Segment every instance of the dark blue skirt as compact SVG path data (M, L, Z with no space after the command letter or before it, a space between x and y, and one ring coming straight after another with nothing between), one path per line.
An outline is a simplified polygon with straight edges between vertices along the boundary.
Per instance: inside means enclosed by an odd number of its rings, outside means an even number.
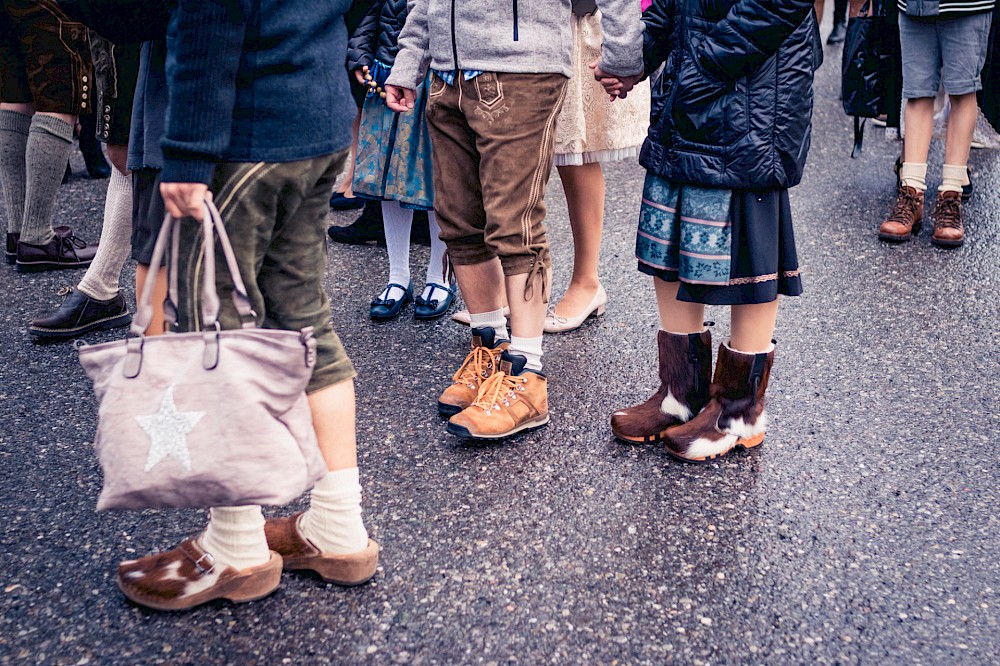
M788 191L784 189L759 192L732 190L729 197L706 197L707 189L673 184L648 173L644 192L636 249L639 272L670 282L680 282L677 300L714 305L762 304L774 301L779 295L798 296L803 292L795 244ZM728 211L719 210L719 201L728 201Z

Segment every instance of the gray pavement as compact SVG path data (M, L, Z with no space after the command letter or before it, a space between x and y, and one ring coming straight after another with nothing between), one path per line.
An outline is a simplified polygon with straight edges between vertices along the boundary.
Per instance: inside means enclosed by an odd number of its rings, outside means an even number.
M861 159L850 160L851 126L838 105L839 49L830 49L818 77L814 143L805 181L792 195L806 295L783 303L769 401L773 421L764 447L704 466L683 466L655 448L622 446L610 437L609 412L645 398L655 385L652 285L635 271L632 249L643 170L634 162L610 167L602 275L611 299L606 316L574 333L547 337L545 359L551 380L552 424L540 431L494 446L464 446L446 434L433 403L465 349L468 333L448 320L424 324L405 317L380 327L367 319L367 303L384 284L384 249L333 247L328 282L337 327L358 368L359 444L367 524L384 549L378 576L370 586L345 591L309 577L286 575L277 594L247 606L211 605L186 614L156 614L128 605L113 584L116 562L167 547L201 527L206 516L195 511L94 512L101 477L90 443L95 425L95 401L70 345L32 345L24 331L27 319L57 303L56 289L80 278L81 272L24 276L0 269L0 663L76 664L241 663L989 664L1000 655L1000 467L997 454L1000 290L1000 153L974 152L978 191L967 209L969 237L965 247L951 252L932 247L928 231L902 247L879 244L874 232L893 195L892 162L900 146L870 133ZM105 184L76 178L60 191L58 218L97 238ZM548 198L557 295L569 280L571 248L564 198L554 177ZM726 337L728 313L712 309L717 341ZM421 276L427 253L414 250L414 276ZM936 146L930 173L938 174L942 151ZM115 338L116 332L86 337L92 342Z

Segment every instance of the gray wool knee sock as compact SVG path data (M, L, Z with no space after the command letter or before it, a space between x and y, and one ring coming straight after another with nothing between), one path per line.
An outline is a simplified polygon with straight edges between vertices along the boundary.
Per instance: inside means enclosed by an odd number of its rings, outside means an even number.
M0 181L7 218L7 233L20 233L23 219L25 192L25 156L28 135L32 116L10 110L0 110Z
M21 241L35 245L46 245L53 236L51 220L55 197L63 177L72 147L73 126L57 118L36 113L32 118L25 155L26 179L24 214L21 231Z
M107 191L103 226L97 253L92 263L78 286L79 291L88 296L100 300L108 300L118 295L120 274L131 250L132 208L132 190L131 179L113 168Z

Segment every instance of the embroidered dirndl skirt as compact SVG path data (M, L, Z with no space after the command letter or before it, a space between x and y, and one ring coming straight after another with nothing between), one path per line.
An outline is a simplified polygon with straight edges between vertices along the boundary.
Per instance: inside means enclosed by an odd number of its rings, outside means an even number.
M376 94L369 94L365 99L359 129L353 188L355 195L368 199L397 201L405 208L429 210L433 209L433 182L430 139L425 116L428 82L426 81L417 89L414 109L407 113L399 114L389 109L383 98Z
M793 231L788 191L783 189L758 192L706 188L673 183L648 173L645 183L636 244L636 254L640 272L671 282L679 281L678 300L715 305L759 304L774 301L778 295L799 296L802 288Z

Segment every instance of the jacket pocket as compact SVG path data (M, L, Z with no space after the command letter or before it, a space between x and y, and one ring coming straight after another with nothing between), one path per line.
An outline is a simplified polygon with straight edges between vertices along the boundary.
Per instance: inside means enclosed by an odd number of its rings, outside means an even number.
M674 93L670 109L673 123L680 138L688 142L706 145L721 146L731 142L734 134L730 119L732 104L745 104L736 85L715 80L697 66L691 53L685 52L674 85Z

